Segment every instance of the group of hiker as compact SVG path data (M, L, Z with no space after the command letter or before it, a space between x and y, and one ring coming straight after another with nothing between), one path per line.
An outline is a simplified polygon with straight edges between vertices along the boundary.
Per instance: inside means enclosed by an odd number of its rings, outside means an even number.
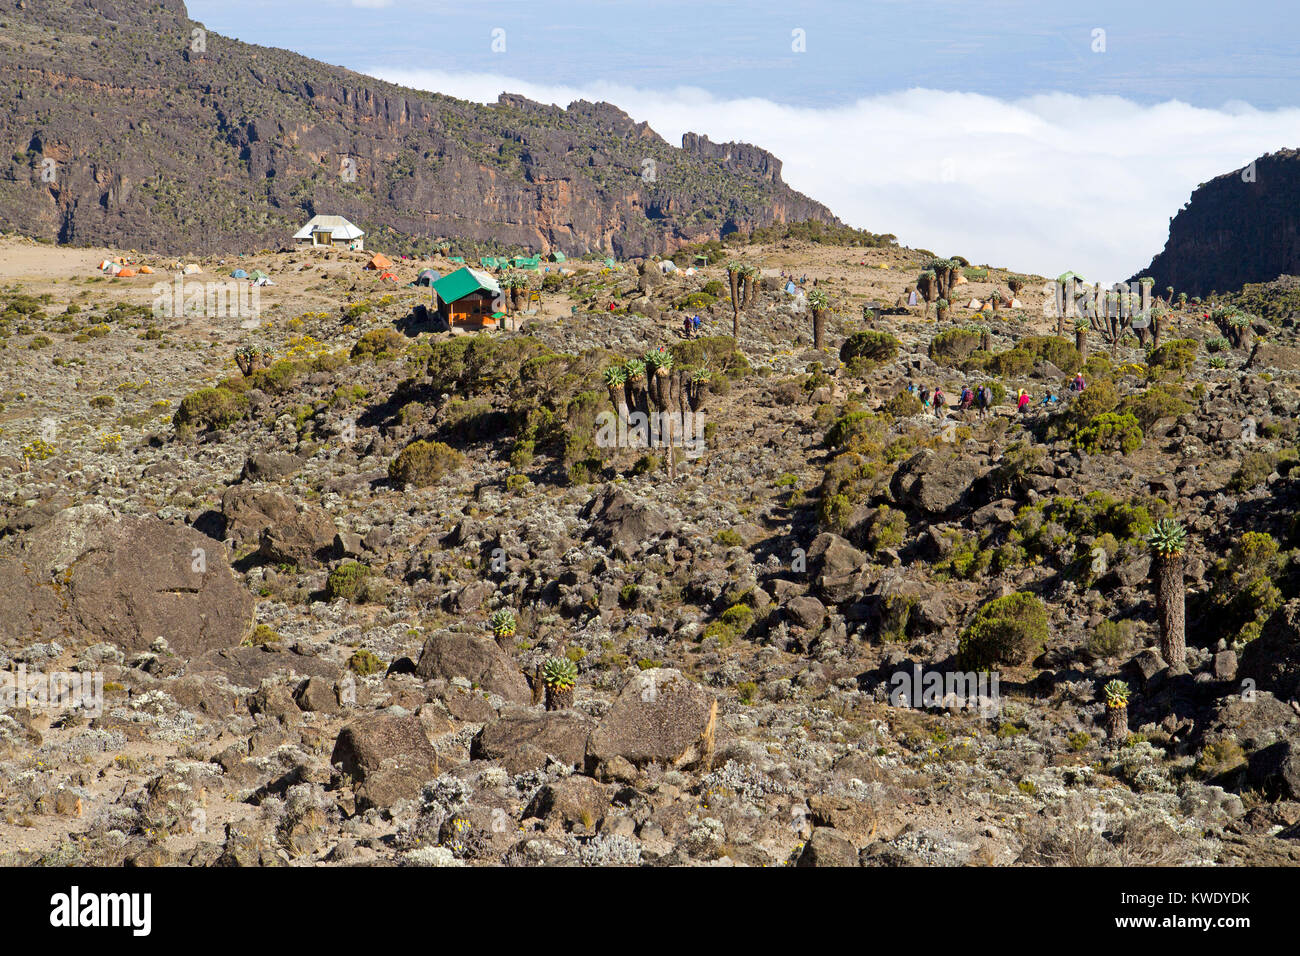
M976 410L980 419L984 419L996 401L991 384L986 384L973 389L969 384L963 386L955 408L963 415L972 408ZM920 400L923 411L933 410L935 417L940 418L944 417L949 400L940 385L931 390L927 387L919 387L913 382L908 382L907 392ZM1020 388L1016 397L1017 413L1028 413L1033 400L1027 390ZM1086 384L1082 371L1068 384L1069 391L1077 394L1086 390ZM1049 389L1038 402L1039 407L1051 407L1059 401L1058 396Z
M702 330L702 321L699 315L683 317L683 333L685 338L690 339L700 334Z

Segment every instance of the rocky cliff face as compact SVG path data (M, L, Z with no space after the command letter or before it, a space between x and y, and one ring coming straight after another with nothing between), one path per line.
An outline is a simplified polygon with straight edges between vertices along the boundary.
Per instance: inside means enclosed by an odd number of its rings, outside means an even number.
M1154 277L1157 290L1170 286L1195 296L1234 290L1249 282L1267 282L1283 274L1300 274L1300 236L1295 209L1300 208L1300 151L1287 149L1261 156L1248 167L1223 174L1195 189L1189 202L1171 220L1167 246L1141 274Z
M506 94L490 107L403 88L283 51L244 44L203 30L179 0L7 0L0 9L0 148L0 226L71 243L110 243L149 249L185 247L200 251L277 246L311 214L341 213L372 233L372 239L445 236L573 253L604 249L624 256L667 251L689 241L784 221L835 220L828 209L782 183L779 160L757 147L687 135L680 150L609 103L575 102L566 110Z

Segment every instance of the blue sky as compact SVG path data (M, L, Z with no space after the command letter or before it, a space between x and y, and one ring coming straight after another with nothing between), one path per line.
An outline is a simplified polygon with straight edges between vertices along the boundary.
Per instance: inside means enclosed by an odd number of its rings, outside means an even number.
M490 103L503 89L563 105L578 97L609 100L676 143L686 130L763 145L785 161L784 178L854 225L895 234L910 245L1049 275L1072 269L1091 279L1115 282L1142 268L1165 243L1168 221L1200 182L1245 165L1263 152L1300 145L1300 5L1240 0L1234 3L998 1L991 2L735 3L594 1L467 4L412 0L274 0L189 0L190 15L220 33L297 52L411 86ZM504 52L493 52L493 30L504 30ZM794 51L795 31L802 31L804 52Z
M605 0L474 4L413 0L275 0L273 14L265 0L189 0L190 16L225 34L250 42L287 48L356 70L382 62L395 68L504 73L522 80L579 85L596 79L640 87L699 86L720 97L751 95L802 106L826 106L915 86L1016 98L1037 93L1116 94L1143 103L1174 99L1212 108L1237 99L1261 108L1298 105L1296 38L1300 31L1300 5L1278 2L1071 2L1011 0L948 2L791 3L762 0L741 4L675 0L651 3ZM506 52L491 52L491 30L506 30ZM805 30L807 53L792 52L792 30ZM1105 52L1093 52L1095 29L1105 30Z

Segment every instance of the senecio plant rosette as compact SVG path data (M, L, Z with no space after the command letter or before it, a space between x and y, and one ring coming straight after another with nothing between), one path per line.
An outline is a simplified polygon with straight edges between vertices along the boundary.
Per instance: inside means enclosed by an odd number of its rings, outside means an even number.
M1107 707L1111 709L1120 708L1126 708L1129 700L1130 690L1126 682L1116 679L1107 683L1103 689Z
M566 657L552 657L545 662L542 671L542 678L545 688L545 706L548 711L568 708L572 706L577 677L577 667L574 661Z
M489 622L495 636L499 638L508 638L514 636L516 629L516 619L513 611L507 608L503 608L494 612L489 618Z
M1103 689L1106 705L1106 716L1107 738L1112 741L1125 741L1128 736L1128 718L1127 709L1130 691L1128 685L1124 681L1116 679L1107 683Z

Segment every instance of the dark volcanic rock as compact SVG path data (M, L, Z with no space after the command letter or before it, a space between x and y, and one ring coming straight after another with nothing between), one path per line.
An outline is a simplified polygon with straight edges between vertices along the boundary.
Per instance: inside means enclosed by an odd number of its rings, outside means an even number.
M422 679L463 677L492 693L497 693L511 703L527 703L531 701L531 691L522 673L511 657L492 639L454 632L437 632L427 639L416 667L416 675Z
M1213 290L1236 290L1246 283L1267 282L1281 275L1300 275L1300 238L1294 229L1294 210L1300 202L1300 150L1285 149L1259 157L1245 168L1224 173L1196 188L1187 204L1171 219L1167 244L1146 269L1132 278L1147 275L1154 278L1157 291L1170 285L1193 296L1206 296Z
M708 761L712 753L718 704L714 696L672 668L659 668L643 671L628 682L599 723L587 744L588 765L595 766L618 757L637 767L652 763L673 767L693 766Z
M1236 676L1240 679L1248 678L1254 680L1258 689L1269 691L1284 700L1300 695L1300 599L1294 599L1279 608L1265 623L1259 637L1247 643L1240 656Z
M899 504L937 516L953 511L963 500L981 471L980 464L965 456L925 449L906 461L893 476L890 486L891 493Z
M188 657L211 649L237 646L253 626L253 598L232 571L224 546L191 528L171 525L155 518L114 516L106 507L92 504L66 510L26 535L8 541L0 554L0 640L55 639L78 643L110 642L129 652L147 651L158 638L164 638L173 652Z

